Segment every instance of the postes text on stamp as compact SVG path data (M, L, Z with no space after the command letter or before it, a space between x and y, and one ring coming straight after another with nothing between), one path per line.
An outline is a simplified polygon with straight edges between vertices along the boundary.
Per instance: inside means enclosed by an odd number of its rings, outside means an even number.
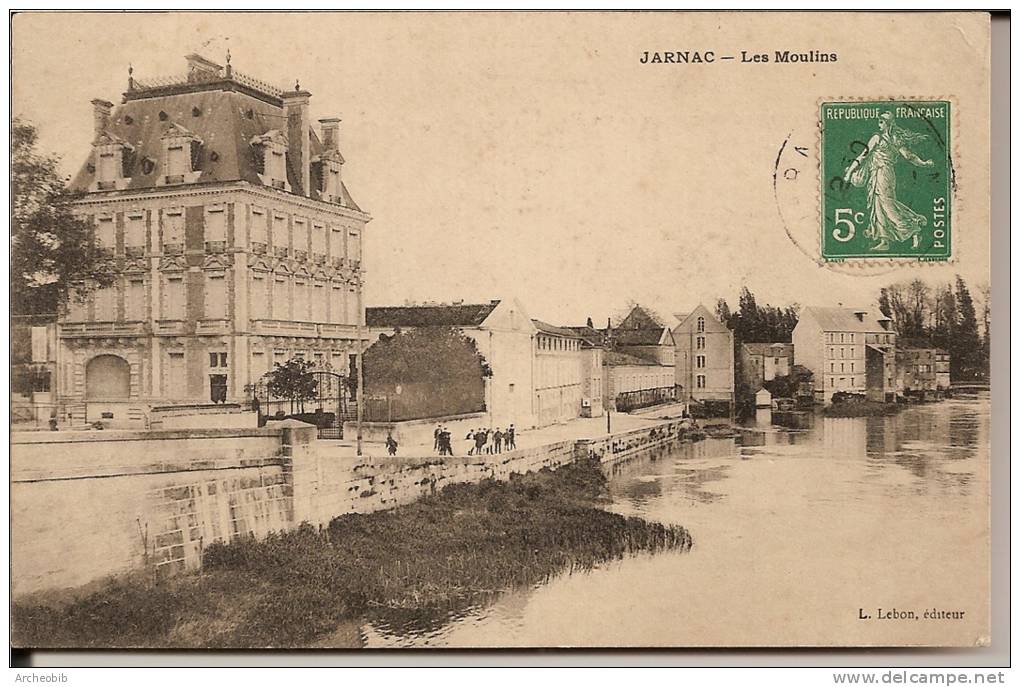
M950 102L935 100L881 100L869 101L823 102L820 107L821 155L821 255L827 261L894 258L943 261L952 257L951 222L952 166L950 152Z

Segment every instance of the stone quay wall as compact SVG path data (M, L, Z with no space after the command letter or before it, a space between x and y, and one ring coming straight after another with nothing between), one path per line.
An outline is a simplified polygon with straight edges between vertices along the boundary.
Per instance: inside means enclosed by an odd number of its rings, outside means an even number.
M200 567L204 548L212 543L288 530L304 522L323 527L339 515L383 510L409 503L455 483L473 483L489 478L505 480L513 474L558 467L584 456L597 456L607 463L617 462L642 451L676 441L686 432L679 422L592 439L570 440L493 455L408 457L339 457L326 454L313 426L289 420L269 428L14 433L12 443L12 583L14 597L38 591L79 586L116 574L148 569L158 576Z

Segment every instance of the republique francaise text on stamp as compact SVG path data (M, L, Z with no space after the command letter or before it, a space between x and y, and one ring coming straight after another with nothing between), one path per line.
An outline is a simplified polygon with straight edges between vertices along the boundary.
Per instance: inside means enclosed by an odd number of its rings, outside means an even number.
M943 261L952 257L951 224L952 167L949 149L951 104L947 101L901 100L822 102L820 109L821 155L821 254L826 261L892 258Z

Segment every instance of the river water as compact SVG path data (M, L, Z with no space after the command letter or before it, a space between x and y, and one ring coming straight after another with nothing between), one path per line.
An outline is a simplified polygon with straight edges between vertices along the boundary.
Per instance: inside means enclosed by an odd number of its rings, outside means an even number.
M818 418L810 430L787 430L769 425L767 416L748 423L741 439L710 439L609 467L612 511L687 527L695 540L692 551L634 555L582 573L565 573L531 589L513 591L450 619L442 627L411 631L367 624L359 632L366 646L447 647L798 645L971 644L987 640L989 407L987 394L909 408L890 418ZM879 619L879 609L915 612L917 618ZM962 613L962 617L933 619L922 617L932 610Z

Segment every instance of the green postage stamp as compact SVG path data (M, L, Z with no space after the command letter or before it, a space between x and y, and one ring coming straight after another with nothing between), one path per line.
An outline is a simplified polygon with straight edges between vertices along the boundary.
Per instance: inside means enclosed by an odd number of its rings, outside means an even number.
M821 165L821 256L827 261L892 258L938 261L948 260L952 255L951 207L953 175L950 152L951 102L935 100L880 100L872 101L823 102L820 107Z

